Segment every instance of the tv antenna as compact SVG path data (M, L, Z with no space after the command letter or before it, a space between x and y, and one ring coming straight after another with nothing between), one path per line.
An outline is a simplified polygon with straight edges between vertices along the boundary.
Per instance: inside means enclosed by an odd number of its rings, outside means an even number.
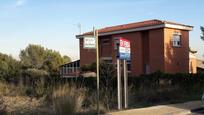
M82 34L81 23L78 23L73 25L77 26L79 33L80 36Z

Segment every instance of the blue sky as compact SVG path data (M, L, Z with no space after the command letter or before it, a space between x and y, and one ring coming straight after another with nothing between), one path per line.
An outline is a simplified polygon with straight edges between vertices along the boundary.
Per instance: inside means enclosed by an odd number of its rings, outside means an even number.
M71 0L4 0L0 0L0 52L5 53L11 55L17 59L20 51L20 50L25 48L29 44L39 44L47 48L52 49L58 51L63 55L67 55L71 56L73 60L79 59L79 48L78 41L74 36L79 33L79 29L77 28L77 24L81 23L82 28L82 32L90 31L94 26L98 28L109 26L134 22L152 19L157 19L173 21L194 26L194 30L190 32L190 46L194 49L198 50L198 57L202 58L202 56L204 53L204 42L200 38L201 33L200 30L200 25L204 26L204 10L203 8L204 0Z

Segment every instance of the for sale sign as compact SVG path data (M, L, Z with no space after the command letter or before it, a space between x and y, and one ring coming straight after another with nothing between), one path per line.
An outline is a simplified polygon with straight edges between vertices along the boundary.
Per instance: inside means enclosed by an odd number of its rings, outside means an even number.
M130 41L123 38L120 38L119 41L119 58L125 60L130 60Z

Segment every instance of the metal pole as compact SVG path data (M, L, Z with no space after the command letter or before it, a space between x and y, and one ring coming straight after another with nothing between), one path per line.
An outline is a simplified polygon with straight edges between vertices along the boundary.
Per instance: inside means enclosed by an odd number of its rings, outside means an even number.
M99 115L100 114L99 105L99 50L98 37L98 30L96 29L97 30L93 29L95 30L94 33L95 31L96 43L96 59L97 73L97 114Z
M127 108L128 106L128 87L127 83L128 85L127 74L127 65L126 60L122 61L125 63L123 63L124 67L124 107Z
M120 59L117 59L117 80L118 84L117 82L118 94L118 108L120 111L121 107L121 79L120 66Z

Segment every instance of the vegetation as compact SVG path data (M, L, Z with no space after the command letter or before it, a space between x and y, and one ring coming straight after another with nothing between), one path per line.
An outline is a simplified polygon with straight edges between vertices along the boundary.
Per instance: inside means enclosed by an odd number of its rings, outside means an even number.
M19 61L14 59L10 56L4 54L0 54L0 114L13 114L20 115L27 114L25 115L42 114L49 115L54 113L58 115L69 114L81 114L79 115L88 114L96 114L96 78L92 77L85 78L81 77L75 78L60 78L58 75L58 65L71 61L68 56L61 56L58 52L43 48L42 46L36 45L29 45L27 48L21 51ZM204 90L204 73L194 74L167 74L160 72L153 73L155 74L128 77L128 81L129 107L132 108L156 105L159 104L165 104L189 101L194 100L200 100L202 94ZM106 112L111 111L117 108L117 82L116 71L114 65L104 63L100 63L100 108L101 112ZM85 66L81 68L82 73L84 72L96 70L96 66L93 62L93 64Z
M31 103L33 102L28 99L34 100L32 98L36 98L37 101L33 103L39 103L37 102L42 98L47 96L52 90L48 84L51 84L49 83L45 84L45 79L49 78L50 80L54 77L58 77L59 72L59 68L58 67L63 64L66 63L70 62L72 60L67 56L61 56L59 52L53 50L47 49L39 45L35 45L31 44L30 45L21 51L19 57L20 55L20 60L17 60L12 57L5 54L0 53L0 114L5 114L4 112L5 108L9 115L10 114L21 114L21 113L28 114L27 112L29 111L34 112L32 111L33 109L34 111L36 106L31 110L30 109L29 101ZM13 104L9 104L5 107L4 105L9 101L13 101L19 101L18 105ZM16 108L16 105L17 106L22 105L19 103L23 103L22 108L20 107ZM14 107L17 112L13 111ZM18 100L20 100L25 100L22 102ZM12 102L10 103L14 103L16 102ZM25 104L25 102L29 103ZM12 107L10 108L11 105ZM27 108L26 110L24 109Z
M14 59L10 56L0 53L0 79L3 80L13 79L19 77L20 75L20 67L21 67L19 62L18 61Z
M6 114L4 102L2 96L0 96L0 114L2 115Z
M53 101L53 105L55 113L55 114L60 115L71 115L76 114L76 113L81 111L85 96L85 89L81 88L77 88L76 86L64 85L62 86L61 86L55 90L54 90L52 95L53 95L52 99Z
M32 72L37 73L41 73L43 75L58 76L59 72L59 66L65 63L67 63L71 61L71 60L68 56L64 56L62 57L59 52L54 51L52 50L46 49L43 47L39 45L31 45L31 43L28 47L20 52L20 61L22 65L23 70L25 71L29 70L32 74Z

